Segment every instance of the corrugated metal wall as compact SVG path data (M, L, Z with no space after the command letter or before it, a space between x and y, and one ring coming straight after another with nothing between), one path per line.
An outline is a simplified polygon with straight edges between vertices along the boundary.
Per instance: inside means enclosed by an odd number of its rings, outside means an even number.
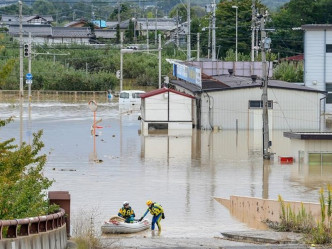
M305 31L305 70L304 74L305 78L305 85L319 90L325 91L324 72L324 57L326 53L324 30L320 31L314 30L316 31Z
M235 90L214 92L202 95L202 129L209 129L217 127L220 129L245 129L262 129L257 124L257 120L261 120L261 109L249 109L249 100L261 100L262 89L258 88L247 88ZM291 130L308 129L319 129L319 100L322 95L317 93L311 92L289 90L283 89L269 88L268 93L268 99L273 101L273 110L269 110L269 121L271 129Z

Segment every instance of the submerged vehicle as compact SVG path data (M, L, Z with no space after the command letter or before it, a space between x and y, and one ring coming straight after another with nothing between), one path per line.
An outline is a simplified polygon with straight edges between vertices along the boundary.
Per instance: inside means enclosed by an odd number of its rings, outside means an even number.
M105 222L101 227L101 229L102 233L123 234L140 232L145 230L149 228L151 224L149 220L145 219L141 221L137 221L137 220L132 223L125 223L123 218L116 216L114 216L110 218L110 220Z
M141 102L141 98L140 95L144 93L145 93L145 91L139 90L124 90L120 92L119 97L119 104L122 105L136 105L140 106Z

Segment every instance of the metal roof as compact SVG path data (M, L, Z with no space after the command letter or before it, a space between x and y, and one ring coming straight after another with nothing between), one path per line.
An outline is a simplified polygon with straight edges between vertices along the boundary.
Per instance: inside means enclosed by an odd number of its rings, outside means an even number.
M159 88L161 89L157 89L140 95L140 96L142 99L157 95L168 92L170 92L187 97L191 98L195 98L194 96L184 93L171 89L167 88Z
M58 27L57 27L53 27L52 34L53 37L62 37L81 38L87 38L91 37L92 34L91 33L90 28L85 27L79 28Z
M172 80L171 83L182 87L194 93L217 91L233 90L240 89L258 87L262 87L261 80L257 80L254 83L251 78L247 77L239 77L227 75L220 75L222 76L204 77L202 79L202 89L195 85L181 80ZM282 89L303 91L314 92L325 94L326 92L311 88L301 85L294 83L290 83L282 81L276 80L268 80L268 88L277 88Z
M307 140L332 140L332 132L284 132L284 137L287 137L292 139Z
M39 37L51 36L52 34L52 29L51 25L44 25L46 24L41 25L27 24L23 24L22 26L23 30L23 34L24 36L28 36L28 33L31 32L32 36L41 36ZM19 25L14 24L9 26L9 34L14 36L18 36L20 31Z
M303 25L300 27L304 30L332 30L332 24L305 24L307 25Z

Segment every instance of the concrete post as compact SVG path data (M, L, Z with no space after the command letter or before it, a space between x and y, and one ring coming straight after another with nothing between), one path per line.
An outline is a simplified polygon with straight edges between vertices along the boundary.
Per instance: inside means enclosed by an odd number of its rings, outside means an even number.
M68 191L50 191L48 193L48 197L51 205L52 204L56 204L58 205L65 210L66 216L66 223L67 237L70 237L70 195Z

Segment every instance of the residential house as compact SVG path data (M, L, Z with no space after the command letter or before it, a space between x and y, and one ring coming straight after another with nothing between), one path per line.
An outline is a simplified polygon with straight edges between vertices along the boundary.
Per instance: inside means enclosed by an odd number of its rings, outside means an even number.
M22 16L22 24L26 24L43 25L49 25L54 21L52 16L48 15L44 16L38 15L32 15L30 16ZM11 25L19 24L19 16L17 15L9 15L3 14L1 18L1 20L2 24L8 27Z
M29 33L31 33L33 44L70 44L74 43L79 44L90 44L90 39L93 38L90 28L86 27L82 28L73 28L57 27L53 27L50 25L42 25L24 24L23 27L23 42L25 43L29 42ZM14 39L19 40L19 33L20 29L18 24L14 25L9 25L9 34L14 37Z
M326 113L332 113L332 45L332 24L309 24L301 26L304 31L304 51L305 55L304 66L304 82L306 86L322 91L327 91L326 105L322 107L324 108Z
M255 78L234 76L231 74L224 74L212 76L204 75L200 76L200 68L191 66L182 65L178 66L174 66L174 75L179 79L175 80L171 80L171 85L178 91L195 96L196 100L193 113L193 123L195 127L202 129L244 129L249 130L262 129L262 113L263 109L262 96L262 81ZM295 130L299 129L308 130L319 130L320 126L320 100L324 95L324 91L319 90L291 83L275 80L268 80L268 108L270 129L281 130Z

